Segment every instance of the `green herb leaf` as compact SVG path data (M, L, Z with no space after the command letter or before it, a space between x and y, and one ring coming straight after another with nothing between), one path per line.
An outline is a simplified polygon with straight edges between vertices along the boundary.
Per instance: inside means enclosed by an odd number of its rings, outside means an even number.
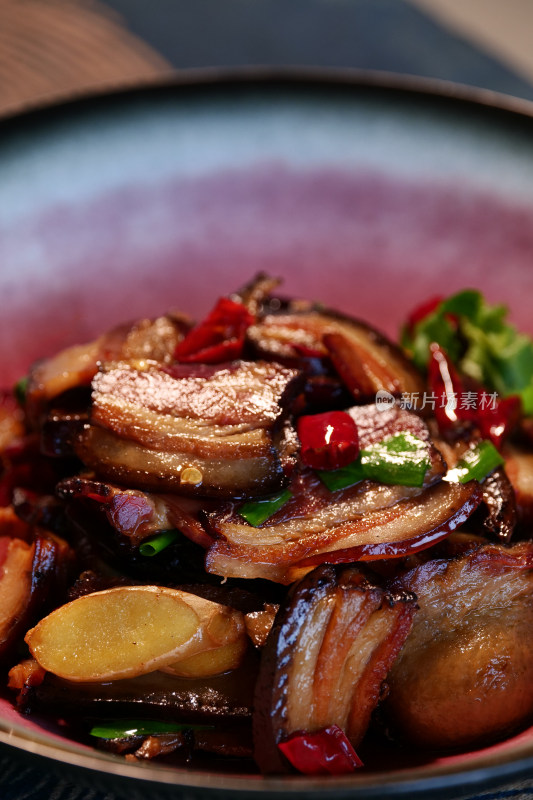
M495 469L504 463L504 459L490 441L486 440L482 440L471 449L467 451L463 458L459 461L456 467L448 472L446 480L453 482L458 482L465 483L471 480L481 481Z
M142 542L139 547L139 553L143 556L148 557L152 557L164 550L178 538L180 532L175 529L171 529L162 531L155 536Z
M13 392L17 401L19 405L24 406L26 401L26 397L29 379L27 375L17 381L13 388Z
M252 526L257 527L262 524L277 511L292 497L292 493L288 490L284 490L274 495L245 503L239 508L239 514Z
M386 484L413 486L422 486L426 473L430 466L430 460L427 443L408 432L399 432L361 451L357 459L346 467L336 470L318 472L320 478L330 491L334 491L345 488L365 479L369 479Z
M161 721L139 720L119 720L115 721L105 722L93 727L89 732L91 736L106 739L116 739L125 738L142 735L152 735L179 732L185 730L203 730L210 729L214 726L202 725L180 724Z
M429 356L429 345L435 341L443 348L460 371L481 383L491 392L496 392L504 397L516 394L521 397L525 415L533 414L533 341L506 321L507 309L501 305L489 306L477 290L467 289L446 299L431 313L417 323L412 333L406 328L402 329L401 343L410 353L415 363L420 369L425 370ZM449 317L452 313L458 323L451 324Z

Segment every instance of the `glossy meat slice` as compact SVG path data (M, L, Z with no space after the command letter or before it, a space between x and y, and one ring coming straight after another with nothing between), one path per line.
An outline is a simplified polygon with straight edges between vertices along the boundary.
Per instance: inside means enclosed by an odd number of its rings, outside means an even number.
M344 490L329 492L311 472L296 477L291 483L292 499L262 526L253 528L240 516L234 503L223 512L214 512L208 519L218 538L208 551L206 558L206 571L227 577L264 578L282 583L290 583L300 574L298 570L322 562L333 563L398 557L426 548L463 524L479 504L482 491L477 483L455 484L443 481L424 490L401 486L389 486L366 481Z
M335 567L323 565L308 575L297 585L280 611L261 657L261 666L255 696L254 727L255 757L262 772L285 772L287 765L277 748L278 743L297 731L311 732L336 724L345 731L353 745L357 746L364 736L372 713L379 700L382 684L409 631L416 606L415 598L407 593L393 596L372 583L355 567Z
M185 494L233 497L246 494L273 491L284 483L284 474L281 463L282 427L289 403L299 384L299 373L274 364L238 362L210 367L199 365L175 365L166 369L150 362L138 369L136 364L121 362L106 364L93 380L93 402L91 423L80 436L77 451L81 459L101 476L138 488L149 488Z
M507 548L494 544L485 545L454 559L435 559L415 568L393 583L393 590L415 591L420 609L415 618L412 630L389 676L390 693L386 705L388 717L402 737L407 736L421 746L432 748L450 748L479 746L513 731L533 717L533 651L531 643L531 628L533 624L533 544L524 542Z
M185 318L177 315L166 315L153 320L143 319L133 324L129 323L117 327L92 342L72 346L63 350L51 357L37 362L30 371L27 393L26 409L30 420L37 426L49 402L66 391L82 386L88 386L96 373L100 362L112 359L149 359L166 363L170 361L176 346L189 328L189 324Z
M295 302L292 310L267 315L256 325L249 328L246 336L258 355L297 364L299 358L311 358L332 361L341 379L357 400L371 400L380 389L396 395L424 392L423 380L418 372L400 349L382 335L362 321L345 316L329 310L321 310L311 307L300 310Z
M50 604L51 599L59 596L61 591L65 589L65 563L70 557L65 543L51 538L44 533L36 532L33 543L28 543L20 539L0 536L0 659L5 659L16 645L22 640L27 629Z
M70 501L83 500L95 505L104 512L109 523L121 536L126 537L132 546L137 546L144 540L162 530L177 529L191 540L207 548L212 542L212 538L207 533L200 519L200 511L210 509L210 500L199 501L193 498L179 497L175 495L161 495L130 489L84 477L66 478L58 484L57 491L61 498Z
M513 445L506 445L504 450L505 462L505 470L514 491L518 521L521 525L529 527L533 522L533 449L521 446Z

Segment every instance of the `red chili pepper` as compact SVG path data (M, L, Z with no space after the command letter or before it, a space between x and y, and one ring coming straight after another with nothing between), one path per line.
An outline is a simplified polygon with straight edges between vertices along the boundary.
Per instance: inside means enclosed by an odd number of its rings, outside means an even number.
M417 324L431 314L441 303L445 298L442 296L437 296L425 301L414 309L409 315L406 322L409 333L412 333L416 325Z
M443 350L436 342L430 345L430 359L428 367L428 378L429 386L435 402L435 416L440 428L444 432L460 421L472 421L475 417L475 408L462 407L461 400L464 390L463 384L451 361Z
M354 460L359 453L359 438L356 424L347 412L340 411L332 411L319 414L300 417L297 424L298 435L301 443L301 456L303 463L316 469L329 470L346 466Z
M477 413L476 417L478 426L483 437L490 439L497 448L500 448L503 442L518 423L520 419L522 411L522 405L520 397L515 395L483 405L481 401L483 393L478 393Z
M517 426L521 416L521 400L519 396L511 396L501 400L481 389L470 392L471 402L467 405L460 401L465 395L463 383L453 365L443 349L434 342L430 347L431 354L428 369L428 377L430 389L435 398L435 415L441 431L445 432L460 422L469 422L476 426L483 438L490 439L495 446L499 448L512 430ZM488 398L484 403L483 397Z
M191 330L187 335L177 346L174 354L177 361L193 363L218 363L239 358L242 354L245 334L248 327L256 321L245 306L228 298L221 298L203 322Z
M277 745L290 764L302 773L308 775L322 775L327 774L338 775L351 773L363 765L344 732L336 725L332 725L324 729L311 733L296 733Z

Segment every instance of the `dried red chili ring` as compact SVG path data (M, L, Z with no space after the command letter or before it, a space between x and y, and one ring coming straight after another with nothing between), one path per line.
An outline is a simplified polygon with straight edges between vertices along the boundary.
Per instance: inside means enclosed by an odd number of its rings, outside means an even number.
M331 470L346 466L356 459L359 453L359 438L356 424L348 413L341 411L333 411L314 415L309 415L300 417L297 424L297 430L301 445L301 459L305 465L322 470Z
M300 772L307 775L319 775L330 774L335 775L350 774L363 765L363 763L356 753L346 735L339 726L333 725L312 733L296 733L277 745L290 764Z
M430 358L428 366L428 382L435 404L435 415L440 429L444 432L461 421L471 421L475 419L475 408L464 407L461 402L464 392L463 384L451 361L444 350L436 343L432 343L430 347Z
M483 394L481 391L478 395L477 412L477 422L482 436L491 440L496 447L500 448L503 442L520 421L522 410L521 398L516 394L503 399L495 399L484 404L481 402Z
M245 334L249 326L254 323L255 319L245 306L226 297L220 299L204 321L190 331L186 336L177 346L174 354L177 361L188 363L218 363L239 358L242 354Z

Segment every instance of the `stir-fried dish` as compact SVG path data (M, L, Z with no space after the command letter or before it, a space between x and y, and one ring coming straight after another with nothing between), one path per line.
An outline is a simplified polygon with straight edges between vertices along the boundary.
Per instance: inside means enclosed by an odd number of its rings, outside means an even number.
M362 321L309 302L278 295L278 281L261 274L242 289L219 300L199 324L177 312L124 325L34 364L26 378L0 393L0 652L5 690L21 712L60 727L64 734L135 761L152 758L202 769L206 763L266 773L342 774L368 768L372 748L383 746L401 762L402 753L441 753L482 747L525 728L533 718L533 366L533 342L507 322L505 308L489 305L474 289L427 302L408 315L399 346Z

